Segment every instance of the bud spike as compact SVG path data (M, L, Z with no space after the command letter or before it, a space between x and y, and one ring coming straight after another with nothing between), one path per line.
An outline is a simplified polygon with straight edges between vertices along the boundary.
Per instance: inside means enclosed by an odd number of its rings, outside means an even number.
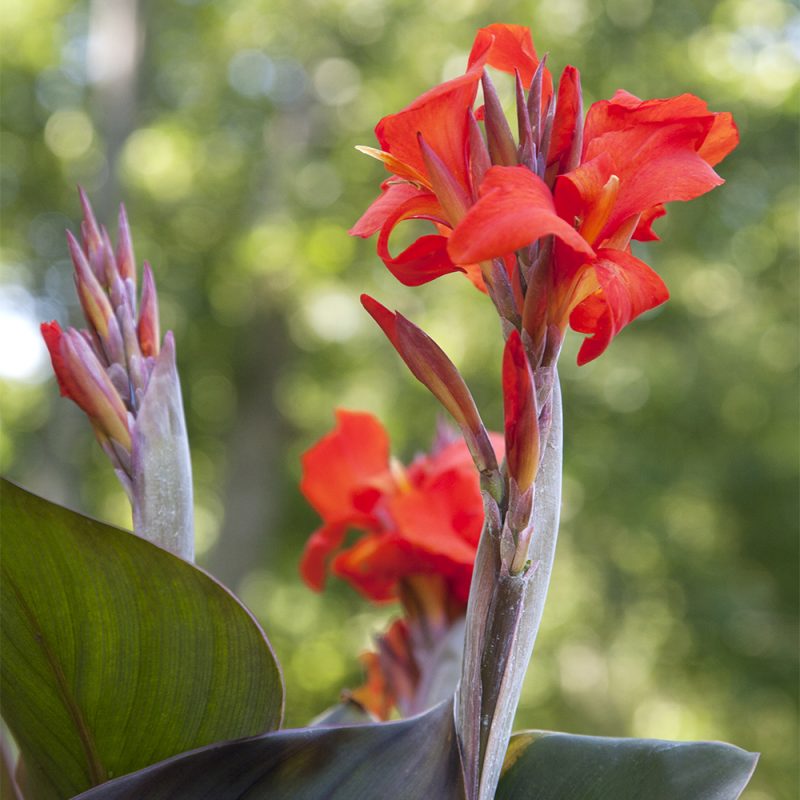
M514 166L518 164L517 151L510 128L507 121L495 88L486 71L484 71L481 79L483 88L485 109L485 115L484 119L490 156L493 164L505 166Z

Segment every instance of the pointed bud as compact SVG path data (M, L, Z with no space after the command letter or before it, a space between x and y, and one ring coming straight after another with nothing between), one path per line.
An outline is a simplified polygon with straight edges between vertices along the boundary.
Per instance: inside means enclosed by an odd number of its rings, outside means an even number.
M63 332L59 324L55 321L40 324L40 329L51 359L53 369L59 388L60 395L66 397L72 398L69 376L67 371L61 351L61 340Z
M131 438L128 421L128 413L120 396L98 359L83 337L73 329L69 329L60 336L60 354L70 396L104 435L116 441L128 451L131 447Z
M532 352L540 355L543 350L548 320L548 308L553 265L552 260L552 251L553 245L552 238L548 237L540 243L539 252L528 273L527 286L522 314L522 328L530 338ZM538 365L538 358L531 362Z
M518 163L516 146L497 93L487 73L483 72L482 81L485 109L484 123L487 134L488 147L493 165L510 166L516 166Z
M517 113L519 146L518 151L520 163L533 170L536 149L533 134L530 117L528 113L523 86L518 70L515 70L516 109Z
M157 356L159 352L160 331L157 296L153 274L149 263L145 261L143 271L142 290L139 319L137 330L139 345L144 356Z
M488 149L473 111L469 108L468 115L468 137L470 177L472 187L473 201L477 200L479 196L479 188L487 171L491 166L491 160Z
M547 166L558 163L557 174L568 172L577 167L580 162L583 137L583 105L579 70L568 65L563 72L559 83L556 110L550 144L547 157Z
M496 457L487 433L471 394L458 370L437 344L419 328L401 315L391 311L367 295L361 295L361 301L365 308L379 325L415 377L438 399L459 425L478 469L483 474L495 473L498 469Z
M103 256L102 236L88 197L82 187L78 186L78 191L84 217L81 223L81 230L83 246L92 269L99 281L103 283L105 279L105 266Z
M519 333L514 329L506 342L502 368L505 422L506 457L509 473L516 483L521 494L525 493L533 483L537 471L539 458L539 442L538 413L534 383L530 368Z
M129 223L124 205L120 204L118 223L118 240L116 252L116 260L118 267L119 273L123 281L132 281L134 289L136 285L136 269L134 253Z
M87 321L103 340L108 339L109 325L114 316L112 307L107 295L74 235L67 230L67 241L75 271L75 279L78 296Z
M548 72L545 66L547 59L547 54L545 54L539 64L534 74L528 95L527 108L533 134L534 142L540 149L542 130L543 85L545 73Z
M435 151L425 141L421 133L417 133L417 138L422 156L433 191L442 207L452 227L456 226L465 215L470 205L470 199L448 168Z

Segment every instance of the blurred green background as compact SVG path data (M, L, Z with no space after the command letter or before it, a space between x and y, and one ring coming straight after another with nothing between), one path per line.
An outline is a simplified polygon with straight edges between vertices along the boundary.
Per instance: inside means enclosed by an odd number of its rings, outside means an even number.
M45 496L119 524L130 524L126 501L77 407L59 398L36 327L39 320L79 321L63 231L78 224L77 182L89 190L100 218L114 228L116 202L127 203L138 257L154 263L164 326L176 332L196 478L199 561L240 593L269 631L286 672L289 724L301 724L360 681L356 657L395 609L371 607L336 581L319 597L305 588L297 575L298 553L318 521L298 493L299 454L332 426L334 406L372 410L389 426L396 454L406 460L429 445L437 412L435 401L414 382L357 301L365 290L423 325L462 368L492 428L500 426L499 331L490 303L458 275L415 290L398 285L377 258L373 243L350 239L346 231L378 191L383 169L352 146L373 143L372 126L435 83L462 70L476 28L496 20L528 25L556 75L567 62L581 69L587 104L623 87L644 98L695 92L717 109L735 112L743 144L718 168L728 184L687 206L674 206L657 227L665 240L636 250L667 279L672 301L624 331L598 362L576 369L577 336L570 337L562 361L566 422L564 520L549 603L519 712L518 725L608 735L727 740L763 755L746 800L793 797L797 778L797 382L796 123L800 22L795 6L780 0L572 0L488 3L477 0L184 0L180 2L5 0L2 29L2 245L0 303L3 473Z

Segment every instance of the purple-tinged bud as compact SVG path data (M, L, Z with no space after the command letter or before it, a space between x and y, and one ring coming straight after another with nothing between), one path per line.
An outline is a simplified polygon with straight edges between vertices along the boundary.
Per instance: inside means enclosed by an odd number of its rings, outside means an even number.
M116 441L127 450L131 449L132 444L127 410L117 390L101 364L83 337L73 329L69 329L61 335L61 352L62 362L71 377L70 396L82 409L105 436Z
M487 171L491 166L491 160L487 146L473 111L469 108L468 115L468 137L470 176L472 188L473 201L477 201L479 194L479 188Z
M67 231L66 236L75 272L75 280L78 296L87 321L104 341L108 336L109 325L114 316L112 306L106 293L79 244L71 232Z
M484 120L490 157L493 165L514 166L518 164L516 144L502 108L497 92L487 73L484 70L482 78L485 111Z
M363 294L360 299L365 308L379 325L415 377L438 399L459 425L476 466L484 478L491 482L493 493L498 491L498 467L496 457L487 432L471 394L457 368L436 343L423 331L401 315L391 311L369 296Z
M529 91L527 105L528 113L532 129L534 142L541 150L542 120L542 104L543 82L547 57L546 53L542 58L534 74Z
M534 141L530 117L527 109L523 85L518 70L515 71L516 111L517 111L518 133L519 142L518 155L520 163L533 170L536 151L536 145Z
M135 292L137 276L136 275L136 265L130 228L124 204L120 204L118 223L118 239L116 253L116 260L120 277L126 282L131 280Z
M105 283L105 267L101 232L88 198L84 190L79 185L78 190L84 218L81 224L81 229L83 248L93 271L101 283Z
M532 374L519 333L515 330L511 334L506 343L503 359L502 374L505 420L506 458L509 474L515 480L521 495L528 491L535 478L539 461L539 439L538 416L536 393Z
M158 356L160 343L160 330L157 294L152 270L148 262L145 262L143 268L142 290L137 334L141 351L144 356Z
M454 227L463 219L470 205L470 199L456 179L435 151L427 143L421 133L417 133L417 137L421 153L432 188L444 211L450 224Z

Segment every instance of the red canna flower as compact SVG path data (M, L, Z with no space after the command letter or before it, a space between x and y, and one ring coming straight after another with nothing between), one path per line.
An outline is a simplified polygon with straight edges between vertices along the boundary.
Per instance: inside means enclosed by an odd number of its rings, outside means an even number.
M365 150L382 160L393 176L383 183L381 194L350 232L363 238L378 232L378 255L405 285L419 285L453 271L463 271L478 288L485 290L489 264L508 274L508 289L490 291L501 315L516 326L520 315L535 348L546 330L557 347L568 324L587 335L578 356L579 365L596 358L627 323L668 298L667 288L657 274L630 253L630 240L656 240L652 222L665 213L664 203L697 197L723 182L713 169L739 142L731 114L710 112L703 100L688 94L666 99L643 100L619 90L611 100L594 103L583 122L579 72L570 65L563 71L555 97L551 75L538 59L527 27L495 24L477 32L465 74L431 90L401 112L382 119L375 130L382 150ZM516 75L519 145L515 144L497 96L483 68L487 66ZM420 237L395 258L388 249L389 237L398 223L411 218L431 220L437 233ZM538 255L537 297L524 298L532 262ZM545 254L526 247L554 235L554 247ZM483 82L485 107L473 110L479 79ZM485 121L485 139L476 119Z
M617 332L641 313L667 300L668 292L660 277L630 252L630 239L653 239L652 221L664 213L664 202L693 199L723 182L711 167L735 147L738 137L731 115L710 113L702 101L690 95L662 100L642 101L621 91L612 100L593 104L587 115L580 166L556 178L552 196L545 180L524 166L490 168L481 187L481 200L471 208L449 240L451 256L457 261L481 260L507 254L551 234L556 237L547 304L547 323L563 331L568 323L576 330L589 335L578 354L579 365L600 356Z
M337 427L304 454L301 490L323 519L323 524L308 540L301 563L301 573L308 586L321 591L328 571L346 580L365 596L379 602L397 598L399 582L418 573L442 575L451 596L465 607L477 544L483 520L483 509L478 475L465 443L460 439L436 446L431 454L421 455L407 468L390 458L387 435L377 419L370 414L340 410L336 411ZM346 533L354 529L363 533L352 545L344 547ZM493 434L492 442L500 458L503 450L501 438Z
M358 148L382 161L393 175L381 185L381 193L349 232L364 239L379 231L377 253L392 273L405 285L416 286L455 271L463 271L478 288L485 289L478 264L454 263L448 251L449 234L477 196L482 171L478 166L489 158L485 143L476 129L473 107L484 67L488 65L513 74L516 69L528 86L539 64L529 30L521 26L495 24L477 31L465 74L431 89L400 112L383 118L374 129L381 149ZM438 233L421 237L397 256L391 256L388 239L398 223L409 219L425 219L433 223ZM547 98L553 89L549 74L546 70L544 91Z

